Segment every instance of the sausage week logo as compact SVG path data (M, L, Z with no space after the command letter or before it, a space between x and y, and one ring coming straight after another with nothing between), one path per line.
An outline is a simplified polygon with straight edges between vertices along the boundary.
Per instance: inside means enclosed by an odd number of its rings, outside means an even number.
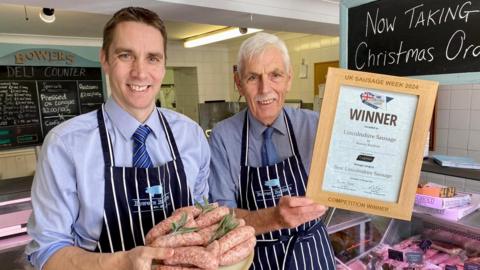
M394 99L391 97L375 94L371 92L367 91L364 91L360 96L362 103L374 109L383 109L384 105Z

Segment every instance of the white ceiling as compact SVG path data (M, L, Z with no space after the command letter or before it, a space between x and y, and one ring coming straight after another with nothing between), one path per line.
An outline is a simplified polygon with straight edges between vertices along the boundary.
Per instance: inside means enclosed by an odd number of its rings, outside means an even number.
M87 37L92 38L101 38L103 26L115 11L126 6L142 6L155 11L165 20L169 39L174 40L179 40L229 26L252 27L265 29L272 32L292 32L334 36L338 35L338 0L193 0L129 0L66 0L62 1L48 0L35 1L31 0L23 1L0 1L0 33L38 35ZM55 8L56 21L51 24L44 23L37 17L42 7Z

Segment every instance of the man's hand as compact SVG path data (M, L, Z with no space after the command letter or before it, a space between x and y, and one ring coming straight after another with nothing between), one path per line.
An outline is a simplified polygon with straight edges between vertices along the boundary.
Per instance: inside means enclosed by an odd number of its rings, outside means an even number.
M44 267L45 270L69 269L86 270L108 270L112 269L119 270L151 270L154 260L163 260L173 256L174 250L170 248L158 248L139 246L128 251L111 253L99 253L87 251L78 247L66 247L59 250L48 259Z
M290 196L282 196L280 199L276 207L271 207L254 211L250 211L242 209L236 208L234 213L238 216L236 217L245 219L247 225L253 226L257 235L276 230L296 227L302 224L320 217L325 214L327 207L319 204L306 197Z
M278 224L282 228L293 228L298 226L302 224L320 217L327 211L327 207L321 205L306 197L300 197L282 196L275 210L275 218Z
M124 269L141 270L151 270L152 266L153 260L163 260L172 256L174 252L174 250L170 248L157 248L144 246L140 246L126 252L127 254L129 266Z

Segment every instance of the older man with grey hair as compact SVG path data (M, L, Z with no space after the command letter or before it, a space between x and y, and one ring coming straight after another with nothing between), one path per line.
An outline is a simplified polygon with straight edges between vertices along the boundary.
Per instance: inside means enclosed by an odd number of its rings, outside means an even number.
M312 201L304 196L307 182L307 172L310 166L312 152L318 121L318 114L312 111L284 107L285 97L291 86L292 78L292 70L287 49L283 41L271 34L259 33L243 42L238 53L238 70L235 75L235 82L240 94L246 98L248 108L217 124L211 133L210 144L212 154L209 183L211 199L235 209L236 215L255 228L257 236L257 246L255 252L254 269L335 269L334 257L326 229L320 218L325 213L327 208Z

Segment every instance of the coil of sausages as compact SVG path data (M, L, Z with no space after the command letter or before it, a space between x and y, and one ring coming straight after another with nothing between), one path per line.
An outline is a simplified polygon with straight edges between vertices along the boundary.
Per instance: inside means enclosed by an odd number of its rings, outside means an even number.
M227 266L235 264L243 260L252 254L256 243L255 232L254 228L246 225L244 220L235 218L229 208L205 201L203 205L198 203L194 206L185 207L176 210L171 216L159 223L148 232L145 239L147 245L153 247L165 247L174 249L174 255L170 258L156 263L155 269L166 270L183 270L192 269L215 270L222 266Z

